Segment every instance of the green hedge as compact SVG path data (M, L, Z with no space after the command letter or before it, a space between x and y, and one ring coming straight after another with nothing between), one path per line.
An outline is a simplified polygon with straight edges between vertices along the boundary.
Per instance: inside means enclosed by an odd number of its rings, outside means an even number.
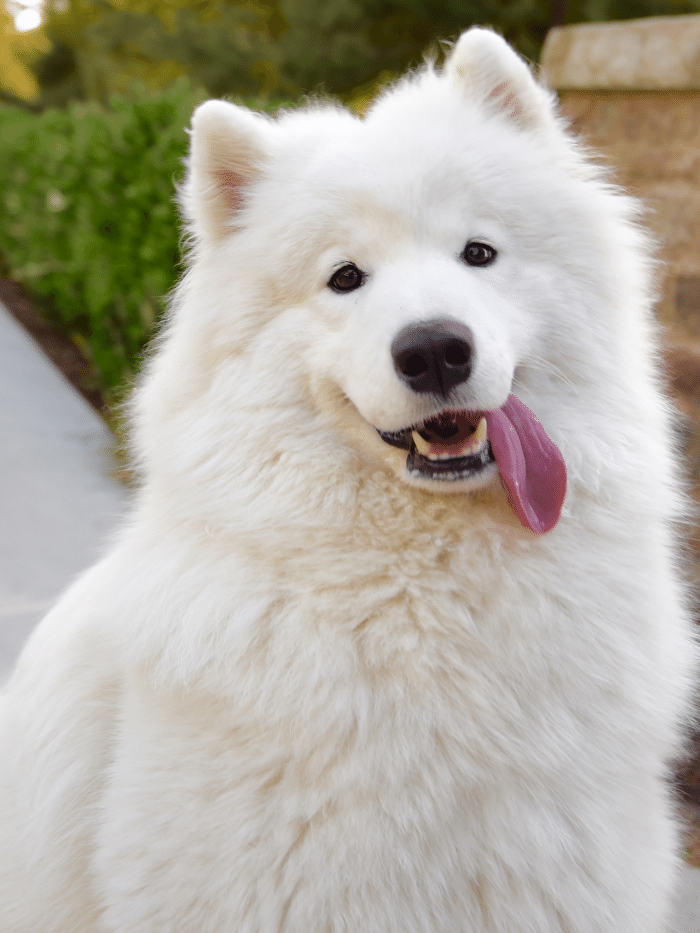
M109 111L92 104L73 104L69 109L33 114L14 107L0 107L0 250L14 277L22 282L48 317L83 348L93 363L98 386L111 402L131 380L144 346L152 335L178 273L180 228L174 200L174 182L181 178L188 137L184 130L189 123L193 108L204 98L183 79L158 96L140 90L127 97L113 97Z

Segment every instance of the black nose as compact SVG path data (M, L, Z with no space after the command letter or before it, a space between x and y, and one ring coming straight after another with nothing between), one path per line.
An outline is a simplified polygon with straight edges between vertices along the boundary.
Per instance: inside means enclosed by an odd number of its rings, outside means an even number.
M404 328L393 341L391 350L396 370L401 380L416 392L439 394L446 397L451 388L466 381L471 374L473 354L473 340L470 329L457 321L446 319L413 324Z

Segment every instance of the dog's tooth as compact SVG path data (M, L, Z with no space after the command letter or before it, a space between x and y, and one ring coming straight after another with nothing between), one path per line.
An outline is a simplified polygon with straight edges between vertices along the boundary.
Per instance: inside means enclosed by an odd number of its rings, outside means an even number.
M482 417L474 433L470 439L470 446L472 450L477 451L484 445L487 439L487 427L486 418Z
M412 430L412 436L418 453L426 457L430 455L431 447L430 443L423 438L416 430Z

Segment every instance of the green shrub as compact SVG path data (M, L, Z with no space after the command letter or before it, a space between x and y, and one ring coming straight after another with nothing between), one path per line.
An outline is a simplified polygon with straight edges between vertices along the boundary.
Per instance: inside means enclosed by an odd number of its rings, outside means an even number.
M178 275L180 228L174 200L174 182L181 179L187 143L186 129L194 107L202 98L183 78L158 96L140 90L128 97L114 97L108 111L94 104L73 104L69 109L33 114L11 107L0 107L0 249L14 277L23 282L49 319L70 335L88 354L94 366L99 387L109 401L131 380L140 356L163 311L167 295Z

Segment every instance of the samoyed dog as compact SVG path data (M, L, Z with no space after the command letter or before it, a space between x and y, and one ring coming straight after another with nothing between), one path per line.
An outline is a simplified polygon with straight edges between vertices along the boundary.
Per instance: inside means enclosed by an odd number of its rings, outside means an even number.
M688 716L695 652L672 530L685 511L673 458L671 420L657 374L647 239L635 224L635 205L607 184L563 127L550 96L515 53L492 32L475 28L461 36L441 72L430 66L385 92L362 120L335 106L314 106L270 119L222 101L205 102L195 113L182 207L191 233L191 263L133 406L134 446L143 477L132 518L109 555L73 585L31 638L4 696L1 743L0 931L7 933L657 933L666 929L680 843L668 777Z

